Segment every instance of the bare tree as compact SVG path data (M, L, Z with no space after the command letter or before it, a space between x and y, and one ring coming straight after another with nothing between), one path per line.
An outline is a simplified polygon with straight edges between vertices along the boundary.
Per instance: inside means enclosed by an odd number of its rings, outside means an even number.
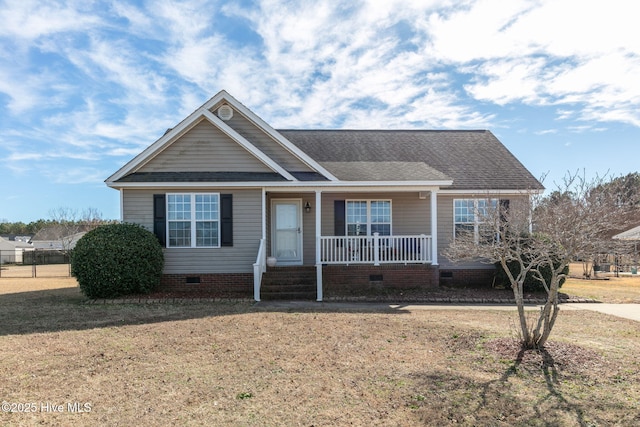
M458 234L444 255L456 262L474 260L501 265L510 281L518 311L522 343L524 348L541 348L546 343L559 313L558 292L561 281L565 278L567 266L579 256L594 254L610 240L612 230L619 230L629 223L630 211L638 211L638 202L634 199L621 200L620 195L623 190L600 178L589 181L577 173L567 177L557 191L546 197L536 195L511 201L507 207L504 203L486 203L487 208L477 214L481 224L479 231ZM545 289L547 297L536 319L527 318L524 308L524 283L527 275L532 275ZM509 265L514 263L520 268L509 269Z
M77 238L79 233L89 231L104 223L100 212L96 209L91 207L84 210L79 214L77 210L66 207L59 207L49 212L53 223L52 228L52 232L54 239L60 241L64 251L70 250Z

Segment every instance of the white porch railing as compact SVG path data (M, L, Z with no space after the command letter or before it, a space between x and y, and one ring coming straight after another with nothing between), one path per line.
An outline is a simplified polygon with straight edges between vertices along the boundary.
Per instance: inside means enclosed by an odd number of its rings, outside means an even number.
M260 290L261 286L262 276L266 271L266 248L265 239L261 239L259 245L256 261L253 265L254 281L254 301L260 301Z
M320 264L369 264L378 265L386 263L432 263L431 242L431 236L424 235L404 236L381 236L374 232L374 236L322 236L318 237Z

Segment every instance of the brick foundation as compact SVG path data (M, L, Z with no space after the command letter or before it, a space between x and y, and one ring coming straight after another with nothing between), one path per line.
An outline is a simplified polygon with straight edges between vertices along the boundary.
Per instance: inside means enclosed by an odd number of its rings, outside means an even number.
M386 264L381 266L363 265L328 265L323 267L323 292L328 297L365 295L392 293L396 291L411 290L439 287L490 288L493 282L495 269L440 269L436 266L413 264L406 265L398 264ZM253 298L253 273L229 273L227 274L164 274L157 292L174 294L178 296L192 297L201 296L225 298ZM287 274L293 276L296 270L292 268Z
M472 288L491 288L492 286L495 274L495 269L441 269L439 273L439 280L440 286L449 287Z
M194 296L202 296L227 298L249 298L253 297L253 274L248 273L206 274L163 274L158 291L176 294L184 294L185 297Z
M410 265L387 264L382 266L360 265L343 266L339 265L329 265L323 267L323 291L327 296L352 295L360 293L367 294L378 292L387 292L425 288L438 287L438 268L426 265L408 264Z

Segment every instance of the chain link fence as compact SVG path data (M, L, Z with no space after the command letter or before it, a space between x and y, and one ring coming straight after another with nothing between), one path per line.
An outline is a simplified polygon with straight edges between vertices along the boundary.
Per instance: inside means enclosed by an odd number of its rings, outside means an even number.
M0 278L22 278L45 277L71 277L70 258L69 251L64 250L17 248L12 250L0 250Z

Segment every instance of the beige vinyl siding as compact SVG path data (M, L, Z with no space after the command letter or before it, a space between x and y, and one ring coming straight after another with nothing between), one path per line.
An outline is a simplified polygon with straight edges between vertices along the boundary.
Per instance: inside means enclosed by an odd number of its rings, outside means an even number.
M334 236L334 200L392 200L392 231L394 235L414 235L421 234L430 235L430 203L429 198L419 199L417 191L409 193L360 193L356 194L334 193L322 193L321 227L323 236ZM315 265L315 237L316 233L315 226L315 193L275 193L270 196L267 202L267 240L271 242L271 201L279 199L297 199L302 201L303 241L303 265ZM311 206L311 213L304 212L304 206L308 201ZM269 244L267 248L269 255L271 248Z
M215 192L223 194L233 193L233 246L216 248L164 248L165 263L164 274L225 273L251 273L257 256L259 241L262 237L261 202L261 189L244 190L211 188L212 189L198 189L197 192ZM191 189L173 189L167 190L124 190L123 199L124 204L123 215L123 221L137 223L152 231L153 227L153 194L188 192L195 192Z
M430 204L429 197L422 199L419 198L418 192L409 192L405 193L356 193L352 194L338 193L323 193L322 218L322 235L329 236L334 235L334 200L391 200L392 232L393 235L417 235L421 234L430 235Z
M438 262L442 268L451 267L456 266L441 254L451 243L453 236L453 202L454 198L465 198L466 196L454 196L438 194L437 197L437 210L438 220L437 224L438 242Z
M139 170L141 172L272 172L267 166L216 127L206 120L201 120L200 122L161 152Z
M226 123L260 150L266 155L288 171L301 172L308 172L313 170L310 168L278 143L262 130L238 112L234 110L234 116L229 120Z
M454 235L454 199L494 198L510 200L510 204L519 201L527 201L527 196L517 195L483 196L478 198L477 194L466 194L446 195L438 194L438 241L439 263L442 268L493 268L493 266L485 263L465 263L453 264L441 254L449 245L453 239Z
M123 222L139 224L149 231L153 232L153 194L159 194L167 192L163 190L162 191L126 189L122 191L123 203Z

